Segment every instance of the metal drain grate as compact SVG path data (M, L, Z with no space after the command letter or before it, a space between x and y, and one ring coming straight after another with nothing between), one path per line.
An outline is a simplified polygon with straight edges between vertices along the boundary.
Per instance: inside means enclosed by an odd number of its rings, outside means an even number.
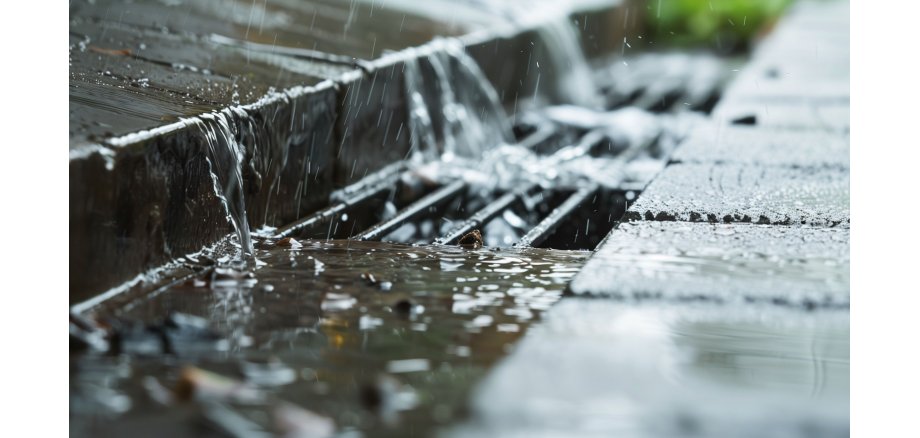
M456 244L460 237L474 230L482 230L487 246L508 247L536 247L591 250L609 232L625 212L629 198L635 198L636 188L608 189L591 182L584 187L558 187L546 188L534 183L504 191L481 193L461 179L439 184L428 182L398 162L333 195L331 206L278 230L275 238L345 239L422 244ZM565 139L579 136L542 125L528 130L518 145L542 152L564 149ZM566 153L592 154L609 146L605 137L591 130L569 148ZM501 230L497 239L495 230Z
M344 239L406 243L452 245L472 230L481 230L487 247L535 247L574 250L593 250L621 219L630 203L635 200L656 171L637 180L600 184L589 179L547 188L530 182L504 191L483 191L460 179L434 182L415 173L404 163L395 163L332 195L329 207L278 230L275 237L293 237L313 239ZM631 58L628 64L615 63L594 73L607 109L631 108L656 113L708 113L718 99L726 79L725 62L712 57L677 54L651 54ZM561 160L579 156L600 158L626 169L638 158L664 165L670 150L680 139L678 134L669 139L670 145L662 146L662 133L639 139L627 132L580 123L597 115L583 109L558 107L520 113L513 128L518 147L542 156L559 155Z

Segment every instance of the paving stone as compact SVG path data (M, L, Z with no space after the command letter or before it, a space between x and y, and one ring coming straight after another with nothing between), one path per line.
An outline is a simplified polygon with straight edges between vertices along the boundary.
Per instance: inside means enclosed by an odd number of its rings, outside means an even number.
M726 90L724 95L731 99L771 103L798 103L823 105L828 104L835 105L848 104L850 92L849 77L842 77L830 78L822 71L811 72L809 68L795 70L782 62L765 63L763 67L748 70L736 79Z
M849 130L849 64L849 11L847 2L838 2L816 5L805 2L795 6L765 41L759 45L750 62L725 91L723 97L713 114L716 119L728 122L741 119L756 120L756 125L761 126L800 129L819 129L844 132Z
M802 1L797 3L794 7L782 21L782 28L805 29L819 29L834 30L843 32L849 30L850 8L849 1Z
M838 226L849 227L849 170L825 168L792 168L727 164L675 164L667 167L649 186L629 209L625 217L629 220L661 220L699 222L750 222L762 224Z
M849 168L849 134L839 134L820 131L795 131L732 125L707 124L697 127L686 139L672 155L672 161L688 163L728 163L806 167L828 167Z
M850 60L845 48L841 50L838 45L841 42L818 44L809 43L806 47L794 44L800 38L810 38L807 34L787 43L778 44L771 42L766 51L759 51L757 56L737 75L732 83L723 93L726 98L731 99L782 101L800 101L822 103L848 103L850 94L849 77L849 66Z
M797 27L783 26L752 53L752 60L754 65L766 62L774 62L781 63L785 67L804 74L814 71L819 71L823 73L830 73L830 77L849 76L848 62L850 58L849 49L850 37L847 27L840 28L828 27ZM830 65L835 66L834 70L825 69Z
M713 111L712 118L724 124L740 123L773 128L798 129L814 129L845 133L849 131L850 123L850 108L849 103L823 103L802 101L778 100L759 100L733 99L727 96Z
M607 296L629 301L647 299L673 301L762 302L804 308L849 307L849 228L790 227L746 224L717 224L666 222L636 222L622 224L614 230L569 286L574 295Z
M769 37L756 48L755 57L773 48L781 48L785 50L810 49L816 46L826 47L834 53L841 53L848 58L849 52L849 2L844 1L828 2L805 2L797 3L781 20L776 29L772 31Z
M823 32L797 29L793 31L781 31L761 46L752 56L751 62L743 71L747 71L754 67L765 66L779 68L766 77L777 78L825 80L849 77L849 32Z
M616 436L643 437L805 437L848 436L849 416L849 312L836 311L810 312L767 306L631 304L606 300L567 298L550 309L541 325L530 330L511 356L501 362L474 392L472 421L445 434L452 438L479 436L507 437Z

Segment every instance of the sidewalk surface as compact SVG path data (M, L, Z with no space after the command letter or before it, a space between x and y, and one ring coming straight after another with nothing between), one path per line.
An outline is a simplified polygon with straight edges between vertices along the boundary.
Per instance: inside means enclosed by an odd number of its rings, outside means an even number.
M849 435L849 4L845 2L798 2L760 46L750 62L731 85L707 125L699 127L676 152L670 165L651 183L627 213L628 221L612 232L570 286L571 295L549 310L542 325L530 330L516 348L476 389L473 418L464 426L447 432L451 436L740 436L752 437Z

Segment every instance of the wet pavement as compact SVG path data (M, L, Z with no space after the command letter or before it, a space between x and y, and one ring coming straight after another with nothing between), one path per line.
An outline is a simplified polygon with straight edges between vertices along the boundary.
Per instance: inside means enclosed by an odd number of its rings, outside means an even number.
M765 225L692 223L668 221L640 221L622 224L610 234L606 242L593 256L570 287L574 294L610 296L629 301L693 301L723 303L757 302L812 309L818 307L849 308L849 249L850 229L841 228L769 226ZM618 278L617 283L610 283L609 278Z
M431 43L443 50L367 72L361 61L369 34L347 36L357 15L376 11L315 2L343 38L302 26L281 38L282 58L272 58L265 39L236 7L205 18L194 7L174 30L144 15L108 20L112 5L82 11L72 22L72 87L85 66L126 55L121 48L93 46L74 30L95 23L120 39L126 22L162 34L157 45L165 48L191 37L233 66L245 55L259 72L280 61L297 73L277 80L312 84L347 67L363 71L343 88L329 84L286 91L252 107L234 107L187 122L191 137L175 143L120 138L142 162L154 148L170 161L151 172L164 195L148 204L120 188L114 212L128 217L129 236L143 236L171 257L185 253L182 235L219 239L231 221L236 234L201 252L178 257L156 287L80 308L71 318L70 425L72 436L764 436L846 436L849 431L849 195L848 78L846 49L831 44L849 22L841 3L804 3L784 20L727 90L711 117L654 113L690 109L706 112L717 102L725 65L704 57L650 56L646 66L684 66L662 75L636 74L652 82L609 80L597 107L562 105L547 108L533 127L517 123L535 114L514 107L510 118L501 106L509 99L455 40ZM393 189L381 208L346 210L361 191L330 191L392 161L406 156L414 169L383 178L425 180L415 197L397 200ZM390 227L380 237L425 245L335 239L358 236L363 227L396 217L440 184L449 193L482 192L474 208L446 212L433 204L417 208L422 221ZM256 74L253 91L235 97L225 80L189 98L190 109L204 111L257 98L267 79ZM545 225L559 228L543 243L565 249L590 233L587 252L509 246L542 219L567 215L579 221ZM563 126L579 135L552 142L529 144L518 131L542 125ZM275 235L277 228L328 203L319 228ZM105 154L110 141L92 156L96 165L133 180L135 168ZM577 47L568 26L551 26L557 51ZM186 75L215 75L180 64L166 82L186 85ZM284 11L263 8L261 18L284 28ZM814 46L783 57L803 34L815 39ZM162 262L144 251L125 251L145 259L125 271ZM133 65L95 73L125 81ZM124 114L152 124L156 106ZM570 190L550 197L530 195L535 187ZM174 183L175 162L196 169ZM175 221L159 206L196 213ZM300 42L326 42L324 59ZM172 105L182 90L154 96ZM514 215L513 202L521 201L529 215ZM614 76L624 69L618 65L597 72ZM472 12L474 27L492 22ZM109 92L120 85L89 80ZM283 197L293 208L268 207ZM142 94L150 83L131 79ZM824 79L827 84L811 88L802 83ZM397 48L403 43L381 40L382 47ZM207 199L210 211L189 203ZM570 94L592 96L574 85ZM136 221L129 206L145 212ZM762 77L778 82L760 88Z
M571 294L547 312L543 323L529 331L509 358L502 360L473 394L473 419L451 429L445 436L555 437L576 436L687 437L691 436L849 437L849 339L850 265L848 47L848 2L800 2L793 8L724 93L710 120L688 136L675 152L671 162L639 196L626 213L627 222L612 231L568 287ZM782 84L759 86L772 79Z
M788 15L778 29L758 47L751 60L726 92L724 98L714 110L713 118L726 123L754 121L758 126L782 128L796 130L817 130L847 133L849 128L849 63L849 2L841 1L823 2L806 1L796 4L797 13Z
M750 126L728 125L702 125L692 132L671 157L671 161L686 163L726 163L750 165L769 165L789 167L819 167L848 168L850 151L849 136L820 131L766 129ZM745 149L743 154L738 153L738 149Z
M849 226L849 169L801 168L723 164L673 164L667 168L651 184L626 215L631 220L673 220L699 222L742 222L762 224L836 226Z
M348 436L350 430L373 436L429 436L438 427L466 417L468 390L562 294L565 286L590 254L585 251L414 246L356 241L262 240L257 251L258 268L241 270L225 259L191 279L94 317L116 334L106 346L71 357L71 431L74 436L120 436L126 433L141 436L255 435L288 433L277 416L294 415L295 429L328 425L320 436ZM189 265L206 265L207 255L186 259Z
M846 312L809 312L772 306L651 303L632 303L601 299L567 298L553 307L542 324L530 331L511 356L498 365L474 394L474 420L444 435L450 437L558 437L573 436L688 437L692 436L747 437L848 437L849 347L849 318Z
M793 102L757 103L748 101L730 102L716 108L713 115L715 119L726 123L755 124L760 126L794 130L818 130L845 133L849 131L850 123L850 109L848 103Z
M327 79L337 79L387 52L425 44L436 36L454 36L469 33L483 25L471 19L454 24L410 10L395 8L387 4L327 1L259 3L231 1L218 8L208 1L177 2L102 0L90 2L73 2L70 7L70 79L71 147L78 147L84 144L168 124L179 119L234 105L254 103L273 91L280 91L298 86L311 86ZM400 32L385 31L394 23L402 28Z

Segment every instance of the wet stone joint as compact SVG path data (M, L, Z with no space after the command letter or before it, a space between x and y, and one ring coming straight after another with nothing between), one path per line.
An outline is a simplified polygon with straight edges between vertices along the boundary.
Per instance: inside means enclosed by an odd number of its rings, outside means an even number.
M70 4L70 436L393 437L635 436L640 437L849 437L849 3L840 0L767 2L735 29L694 36L687 26L693 11L637 0L498 1L278 1L182 2L100 0ZM740 22L728 3L708 11ZM817 57L796 43L804 38L820 49Z

